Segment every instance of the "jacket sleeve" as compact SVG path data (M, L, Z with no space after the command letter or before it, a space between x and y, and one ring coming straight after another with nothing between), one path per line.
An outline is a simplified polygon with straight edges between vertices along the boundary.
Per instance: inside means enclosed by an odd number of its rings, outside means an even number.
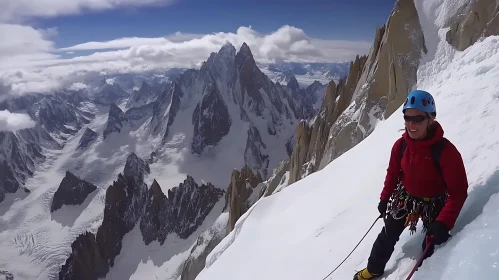
M445 149L441 156L440 162L444 179L447 186L447 191L449 196L442 210L439 214L436 220L444 223L450 231L454 226L456 221L468 195L468 181L463 161L461 155L454 145L450 144L448 148Z
M380 198L382 200L389 200L389 199L396 187L398 180L399 175L400 177L401 171L401 161L400 152L401 144L403 139L401 138L395 142L392 148L389 163L387 170L387 173L385 178L384 187L381 193Z

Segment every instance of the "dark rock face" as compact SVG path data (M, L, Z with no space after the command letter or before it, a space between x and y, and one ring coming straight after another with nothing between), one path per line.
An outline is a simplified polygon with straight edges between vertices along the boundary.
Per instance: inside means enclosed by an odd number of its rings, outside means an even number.
M145 203L147 194L147 187L143 180L145 173L149 171L148 165L133 153L127 159L123 174L119 174L117 180L107 189L105 202L104 217L102 224L99 228L96 235L87 233L79 236L72 244L72 253L63 266L59 274L59 279L95 279L105 276L114 264L114 260L121 250L122 244L122 240L125 234L131 231L143 213Z
M195 232L216 204L224 196L224 191L216 188L210 184L197 185L190 175L182 184L168 191L168 196L164 195L159 185L155 180L149 190L144 182L144 176L150 172L148 164L132 153L128 158L123 172L113 184L107 189L105 202L104 219L96 234L86 233L79 236L72 244L72 253L63 266L59 274L59 279L97 279L105 276L114 265L114 261L121 251L123 237L135 227L139 226L146 246L155 240L163 244L169 233L175 233L181 238L185 239Z
M127 122L127 121L126 117L124 113L116 104L112 103L109 110L108 120L106 124L106 126L103 132L103 135L104 139L110 134L114 132L118 132L119 133L123 127Z
M196 107L193 114L192 121L194 128L194 134L191 147L193 152L197 154L201 154L205 147L211 145L216 145L225 136L229 133L230 127L232 122L227 107L220 94L216 88L212 88L211 90Z
M59 209L64 205L78 205L82 204L88 195L98 188L92 184L80 179L69 171L67 171L65 176L61 182L59 187L55 193L53 199L51 207L51 213Z
M91 129L87 127L80 139L77 149L82 149L86 148L92 144L97 138L98 136L96 132L95 132Z
M155 180L148 192L146 202L145 211L140 223L140 227L143 237L143 239L146 245L150 244L152 241L157 240L162 244L163 244L166 238L168 231L166 228L168 223L166 220L169 215L168 210L166 206L167 199L158 183Z
M140 227L146 245L155 240L163 244L168 234L175 233L181 238L186 239L199 227L218 201L223 197L224 191L215 187L211 184L204 185L198 185L190 175L186 180L178 186L168 191L168 198L163 194L156 181L149 191L147 201L145 213L141 220Z
M150 124L151 134L155 136L156 135L161 135L164 141L168 135L169 128L173 123L178 112L180 108L181 98L185 95L179 83L177 82L173 82L172 86L164 90L159 96L153 104L152 117ZM187 71L187 76L189 72L191 71Z
M102 256L94 234L86 232L77 237L77 239L71 244L72 253L65 263L62 267L59 276L59 280L84 280L97 279L101 276L106 274L108 270L108 265L106 260Z
M159 92L145 81L143 81L141 86L139 90L134 90L131 96L128 100L126 106L128 108L136 107L140 107L148 104L155 101L157 98L159 94ZM170 86L169 82L166 87Z
M224 191L215 187L211 183L198 185L191 176L187 176L186 180L178 186L168 191L168 200L171 206L172 214L170 221L174 226L174 231L182 238L187 238L199 227L206 217L211 211L216 203L223 197ZM181 212L177 210L181 208Z
M257 128L252 125L248 131L248 135L244 157L246 165L251 169L258 170L262 170L266 171L268 167L269 163L269 156L265 153L266 145L262 141L260 133ZM264 172L263 176L266 177L266 172Z

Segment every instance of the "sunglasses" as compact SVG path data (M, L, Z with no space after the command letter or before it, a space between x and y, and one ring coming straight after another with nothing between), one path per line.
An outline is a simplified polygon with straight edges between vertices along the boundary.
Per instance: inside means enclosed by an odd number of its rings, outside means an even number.
M427 119L427 116L423 115L419 115L413 116L404 115L404 120L407 122L411 122L411 121L416 123L420 123Z

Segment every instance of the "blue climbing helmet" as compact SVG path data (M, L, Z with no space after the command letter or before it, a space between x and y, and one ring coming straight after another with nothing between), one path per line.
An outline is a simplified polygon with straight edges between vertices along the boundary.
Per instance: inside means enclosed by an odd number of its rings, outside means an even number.
M411 108L420 110L427 113L432 114L436 117L436 107L435 102L432 96L429 92L421 90L414 90L408 94L403 106L402 112L405 112L405 110Z

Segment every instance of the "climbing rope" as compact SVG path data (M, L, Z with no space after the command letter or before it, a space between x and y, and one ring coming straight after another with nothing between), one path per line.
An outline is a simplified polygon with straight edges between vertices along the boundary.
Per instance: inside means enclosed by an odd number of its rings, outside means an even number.
M354 248L340 264L325 277L322 279L325 280L341 266L355 250L360 244L370 231L376 223L380 218L384 218L383 215L379 215L381 216L378 216L371 226L362 238L357 244Z

